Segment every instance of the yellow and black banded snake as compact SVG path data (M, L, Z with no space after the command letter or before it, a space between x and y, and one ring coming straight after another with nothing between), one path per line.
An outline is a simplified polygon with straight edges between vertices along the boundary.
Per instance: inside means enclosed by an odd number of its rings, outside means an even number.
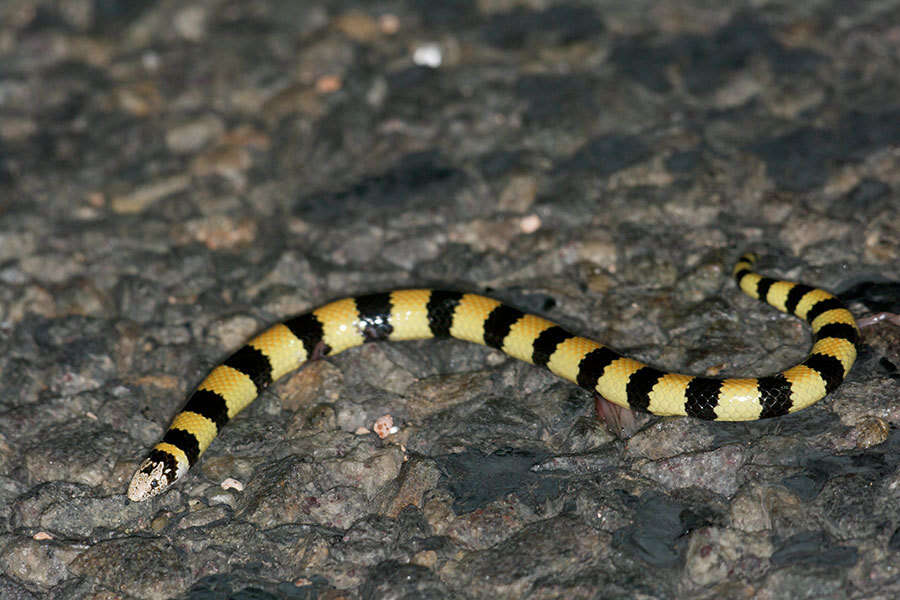
M852 315L838 298L823 290L802 284L764 277L752 270L757 255L744 254L733 268L733 276L744 293L809 322L814 341L810 354L801 363L768 377L720 379L663 372L587 338L580 337L543 318L517 310L494 299L475 294L423 289L399 290L338 300L269 328L235 352L205 378L132 478L127 494L130 500L140 501L159 494L186 473L229 420L233 418L274 381L308 361L335 354L367 342L452 337L500 349L509 356L544 367L619 406L659 415L685 415L710 420L735 421L769 418L800 410L822 399L842 382L856 360L859 331Z

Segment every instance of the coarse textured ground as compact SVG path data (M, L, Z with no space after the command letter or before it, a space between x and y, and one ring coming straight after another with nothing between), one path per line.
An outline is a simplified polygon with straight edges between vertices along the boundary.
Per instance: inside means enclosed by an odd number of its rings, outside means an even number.
M859 317L900 306L900 66L900 0L779 2L478 0L306 1L9 0L0 8L0 597L45 598L895 598L900 595L899 327L886 319L867 325L859 361L839 391L804 412L770 421L735 425L639 415L632 437L613 435L594 420L590 395L550 374L481 347L454 341L367 345L287 376L226 428L184 482L158 498L137 505L124 499L128 479L190 392L211 368L264 326L337 297L401 287L433 285L491 293L660 367L702 374L767 374L802 358L810 345L804 324L740 294L727 274L745 249L763 252L762 272L842 291ZM388 414L398 430L384 439L367 430Z

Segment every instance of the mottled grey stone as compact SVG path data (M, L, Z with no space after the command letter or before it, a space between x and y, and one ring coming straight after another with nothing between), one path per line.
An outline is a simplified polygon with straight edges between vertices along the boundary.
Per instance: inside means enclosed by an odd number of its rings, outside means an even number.
M799 413L763 422L728 424L639 415L628 433L597 423L590 393L495 350L450 339L366 346L282 379L224 429L185 480L161 496L137 505L124 499L128 478L208 371L260 328L337 298L406 286L487 292L661 368L705 375L765 376L802 360L810 348L808 327L741 294L729 276L733 260L745 250L760 251L762 272L840 291L858 316L897 311L900 73L896 67L899 0L770 4L671 0L612 2L473 0L392 2L138 2L21 0L0 5L0 562L0 596L14 598L557 598L900 597L898 578L898 326L889 318L865 324L859 358L846 382L827 399ZM369 431L383 414L398 428L383 439ZM415 64L422 48L441 53L438 67Z

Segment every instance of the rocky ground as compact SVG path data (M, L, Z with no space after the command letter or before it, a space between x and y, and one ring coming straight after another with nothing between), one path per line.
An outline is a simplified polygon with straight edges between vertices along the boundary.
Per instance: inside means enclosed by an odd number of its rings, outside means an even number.
M785 418L742 425L638 415L633 436L614 435L596 421L590 394L541 370L484 348L450 340L364 346L287 376L227 427L183 484L150 502L128 503L123 493L132 472L207 371L264 326L334 298L391 288L432 285L490 293L660 367L702 374L767 374L801 360L810 345L807 326L741 294L727 275L745 249L763 252L762 271L840 291L860 317L900 310L900 2L781 2L476 0L383 2L11 0L0 4L0 374L0 597L24 598L896 598L900 593L899 327L886 319L867 324L860 358L845 384L820 404ZM397 429L383 438L369 431L386 414Z

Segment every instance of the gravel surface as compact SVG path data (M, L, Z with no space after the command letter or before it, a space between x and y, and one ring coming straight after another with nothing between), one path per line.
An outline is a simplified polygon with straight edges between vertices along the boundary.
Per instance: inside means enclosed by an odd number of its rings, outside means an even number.
M867 324L860 358L843 387L808 410L777 420L734 425L637 415L630 436L611 433L595 420L591 395L545 372L488 349L451 340L367 345L285 377L224 430L185 481L146 503L127 503L124 494L130 476L194 387L212 367L265 326L338 297L414 285L484 291L663 368L702 374L768 374L803 358L810 345L807 326L741 294L729 277L732 263L746 249L762 252L762 271L841 292L859 317L900 309L900 2L569 1L537 0L239 1L8 0L0 4L0 594L1 598L396 599L433 598L895 598L900 596L900 326L886 318ZM370 432L385 414L397 429L383 438Z

